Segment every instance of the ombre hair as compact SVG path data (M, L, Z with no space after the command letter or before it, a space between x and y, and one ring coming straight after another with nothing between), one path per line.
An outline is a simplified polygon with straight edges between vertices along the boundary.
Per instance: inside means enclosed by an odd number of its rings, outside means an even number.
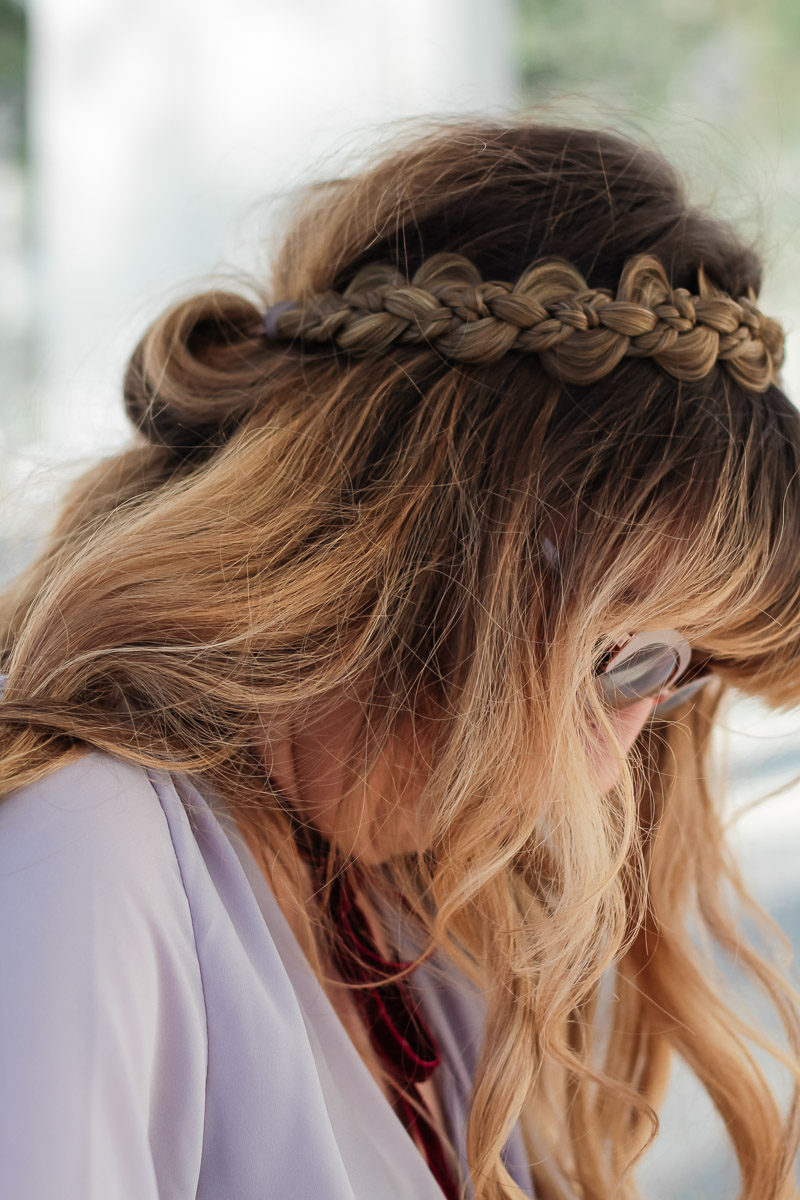
M363 869L371 886L404 905L432 948L463 970L485 994L488 1021L468 1116L467 1159L477 1200L521 1197L500 1156L514 1122L523 1119L537 1196L544 1200L636 1198L635 1166L654 1139L674 1053L686 1061L715 1104L736 1152L745 1200L797 1197L792 1168L800 1139L800 1005L779 955L746 941L747 916L786 943L745 887L726 839L724 799L709 756L716 715L731 688L783 709L800 702L800 415L774 381L756 392L713 360L700 380L677 379L648 357L622 358L606 375L563 378L537 355L507 351L493 361L456 362L431 344L395 341L361 357L335 345L261 336L258 324L267 305L344 291L363 268L384 263L410 281L436 253L465 257L484 280L516 281L537 260L563 260L592 288L616 290L628 262L639 254L657 259L670 287L696 293L699 275L731 298L758 295L760 262L730 228L691 206L675 173L656 152L608 132L514 121L440 124L399 145L358 176L311 188L278 253L270 285L251 295L212 290L173 305L146 331L127 368L124 402L137 432L129 447L101 462L72 487L45 551L2 597L2 665L9 678L0 712L1 796L15 791L90 748L202 778L225 799L270 879L296 891L299 867L284 810L268 781L270 739L337 695L357 697L365 728L348 765L355 784L381 763L410 757L422 785L385 803L416 806L421 849ZM676 628L714 664L714 681L667 719L655 715L626 757L592 680L598 653L630 630ZM771 1001L786 1032L783 1046L746 1021L719 976L720 954ZM784 1110L753 1055L753 1043L785 1067L794 1089ZM590 756L599 735L615 748L619 783L600 793ZM322 913L307 913L306 951L316 966ZM542 548L557 542L559 568Z

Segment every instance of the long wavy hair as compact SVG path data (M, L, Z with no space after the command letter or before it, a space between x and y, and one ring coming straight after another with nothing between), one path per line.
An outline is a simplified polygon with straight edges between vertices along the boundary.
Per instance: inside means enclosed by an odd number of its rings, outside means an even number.
M625 357L599 379L591 361L562 373L546 356L493 349L460 363L428 342L389 341L362 355L328 342L260 336L257 325L266 305L345 291L363 269L386 263L408 281L437 253L465 257L484 280L515 281L536 260L565 260L590 287L615 290L632 256L655 257L671 287L697 292L698 274L732 297L758 295L760 262L732 230L689 205L682 183L657 153L612 133L518 121L439 124L392 148L361 174L310 189L277 254L271 283L249 293L211 290L172 305L146 332L131 358L123 391L136 436L74 484L41 557L2 596L2 665L9 678L0 712L1 796L15 791L90 748L206 780L227 802L272 881L297 889L298 855L268 776L270 739L342 694L358 698L365 724L347 767L355 784L391 761L420 783L385 798L385 819L413 805L420 850L363 868L368 883L412 913L430 947L451 958L484 992L488 1014L467 1129L468 1165L477 1200L520 1198L500 1154L516 1120L523 1119L537 1196L545 1200L637 1198L634 1168L654 1139L674 1053L683 1058L712 1098L735 1149L745 1200L797 1197L791 1174L800 1136L800 1018L781 955L746 941L746 916L785 941L747 891L726 840L724 801L709 754L718 707L732 688L782 709L800 702L800 415L774 382L753 388L719 362L681 381L649 357ZM626 757L593 681L598 652L630 630L677 628L714 664L714 681L667 719L655 715ZM780 1045L745 1020L721 978L720 955L770 999L786 1034ZM611 791L600 792L591 759L598 736L614 748L620 777ZM787 1107L768 1082L752 1046L783 1064L793 1088ZM314 960L324 916L307 913L307 953ZM543 550L546 537L558 540L558 571Z

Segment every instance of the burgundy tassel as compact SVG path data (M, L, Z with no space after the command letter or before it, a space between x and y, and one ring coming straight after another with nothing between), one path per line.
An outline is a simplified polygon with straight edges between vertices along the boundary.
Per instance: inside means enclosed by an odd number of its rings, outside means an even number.
M369 1033L371 1042L388 1075L394 1091L394 1108L406 1128L422 1147L425 1159L447 1200L459 1200L460 1188L453 1175L443 1144L432 1122L430 1111L419 1090L419 1084L428 1079L442 1060L437 1047L404 979L376 986L409 964L385 959L377 947L367 918L358 905L353 884L346 870L338 870L328 886L327 907L338 935L332 950L336 967L345 982L372 985L355 989L351 993ZM297 846L311 869L315 886L321 892L326 886L330 847L320 833L288 811L294 827ZM421 1112L410 1100L415 1100Z

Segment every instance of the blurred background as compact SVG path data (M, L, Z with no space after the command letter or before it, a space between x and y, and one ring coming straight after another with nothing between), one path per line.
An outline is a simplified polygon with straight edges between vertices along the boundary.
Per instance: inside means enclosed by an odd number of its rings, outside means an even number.
M660 146L689 176L695 199L736 222L760 248L767 266L762 308L782 320L789 333L785 382L791 395L800 397L800 247L800 88L800 7L795 0L615 0L614 5L563 0L199 0L0 0L0 584L32 556L63 486L98 455L114 451L126 438L119 387L124 363L145 325L167 302L213 281L232 285L240 272L264 275L285 208L304 181L355 167L396 123L418 115L489 114L535 106L551 114L611 126ZM790 781L800 772L800 714L769 715L751 702L733 704L719 742L730 775L732 836L754 892L798 947L800 941L800 789ZM643 1171L644 1192L656 1200L734 1197L738 1176L717 1116L687 1073L677 1067L658 1142ZM743 995L742 1004L760 1012L758 1000Z

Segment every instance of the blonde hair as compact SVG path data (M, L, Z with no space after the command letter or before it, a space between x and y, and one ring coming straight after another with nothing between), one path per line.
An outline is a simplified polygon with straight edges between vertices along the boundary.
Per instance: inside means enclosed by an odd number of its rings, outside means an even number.
M690 207L678 178L656 153L606 132L515 122L444 125L400 147L359 176L312 190L278 257L271 288L253 298L213 290L172 306L143 336L125 376L126 408L139 433L131 448L100 463L72 489L45 552L3 597L2 661L9 678L0 714L1 796L95 746L134 762L202 775L227 802L269 875L296 887L298 863L285 815L267 783L263 732L302 718L312 705L343 692L361 698L369 740L353 748L353 779L408 747L425 769L416 804L426 831L424 848L365 871L373 885L408 905L430 944L451 957L485 992L488 1017L466 1134L469 1166L477 1200L520 1197L500 1154L515 1120L524 1118L537 1197L550 1200L638 1197L633 1168L654 1138L674 1052L688 1062L721 1114L738 1160L746 1200L797 1197L791 1173L800 1137L800 1021L797 996L781 969L744 940L743 913L766 917L747 892L725 838L722 798L710 784L710 737L722 696L733 686L781 708L800 701L800 416L774 382L780 346L773 326L748 323L762 373L743 378L720 363L719 345L699 376L680 380L646 356L621 357L599 378L595 356L560 376L557 362L509 348L491 361L456 362L428 339L396 339L364 357L279 322L275 339L258 331L266 303L340 294L371 264L390 264L407 283L437 254L462 256L483 280L515 282L538 260L565 261L587 287L616 295L627 263L641 254L654 259L670 291L710 289L752 305L761 281L757 258L728 228ZM715 682L670 720L655 718L626 759L591 679L598 652L632 629L676 627L714 663ZM774 1044L727 1002L713 950L730 956L777 1008L789 1049ZM795 1088L786 1114L750 1050L753 1042L785 1065ZM598 735L616 746L620 783L599 795L589 756ZM558 540L559 572L543 549L545 536ZM309 954L320 934L308 913Z

